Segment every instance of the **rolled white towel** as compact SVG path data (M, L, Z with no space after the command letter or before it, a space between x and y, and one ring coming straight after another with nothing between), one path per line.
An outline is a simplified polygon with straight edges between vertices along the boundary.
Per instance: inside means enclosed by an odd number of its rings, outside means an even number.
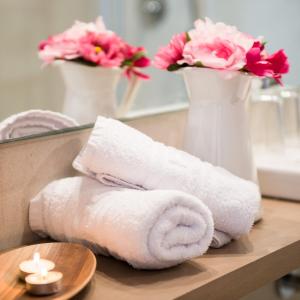
M203 201L212 212L215 225L215 229L227 234L233 239L249 232L252 226L260 205L260 194L257 185L249 181L244 180L233 175L220 167L215 167L187 153L154 141L149 137L138 131L116 120L98 117L95 126L87 143L73 163L74 168L106 184L114 186L122 186L139 189L172 189L184 191L195 196Z
M64 128L78 126L79 124L73 119L67 116L60 113L44 110L30 110L28 111L22 112L11 116L4 120L0 124L0 140L16 138L45 132L49 131L62 129Z
M212 240L213 232L213 219L210 211L203 203L193 196L179 191L167 190L144 191L120 188L113 188L102 184L97 181L87 177L73 177L55 181L46 186L31 202L29 214L31 229L43 236L49 236L56 240L65 241L81 242L92 248L96 253L109 254L115 257L126 261L136 268L151 269L158 269L173 266L192 258L201 255L206 252Z

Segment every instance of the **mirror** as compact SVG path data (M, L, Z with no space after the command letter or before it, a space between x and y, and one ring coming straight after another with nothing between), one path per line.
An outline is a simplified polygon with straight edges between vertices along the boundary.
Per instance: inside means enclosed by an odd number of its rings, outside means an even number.
M65 90L65 85L59 66L52 65L42 68L42 63L38 57L37 48L40 41L53 34L59 33L70 27L76 19L86 22L94 21L98 15L102 15L107 27L115 32L128 42L134 45L143 45L147 50L149 57L153 57L159 46L165 45L173 34L187 30L192 26L194 20L199 17L208 16L215 21L223 21L229 24L234 24L242 31L248 32L255 36L262 35L267 36L271 51L284 47L289 57L292 67L290 73L285 78L285 84L299 85L298 73L300 62L297 47L300 42L296 39L300 24L297 14L300 8L300 1L264 0L241 1L237 0L190 0L186 1L178 0L69 0L61 1L55 0L49 1L29 0L25 1L7 0L0 0L1 31L0 80L0 94L1 102L0 121L14 114L33 109L51 110L57 112L64 112ZM135 118L149 114L154 114L187 106L187 98L183 81L180 75L155 69L151 67L144 70L152 79L141 82L130 110L123 118ZM94 116L84 118L84 122L79 122L80 126L65 130L76 130L85 126L91 126L94 121ZM117 92L117 98L121 99L127 84L126 79L122 79ZM272 6L272 18L268 17Z

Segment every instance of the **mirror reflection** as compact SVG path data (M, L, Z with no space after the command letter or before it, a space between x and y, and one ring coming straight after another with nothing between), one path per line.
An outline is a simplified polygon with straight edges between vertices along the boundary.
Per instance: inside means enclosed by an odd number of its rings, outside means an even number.
M235 0L184 0L84 0L46 1L30 0L26 1L0 0L1 32L2 45L0 59L0 95L1 101L0 122L12 117L5 123L20 122L0 134L1 141L70 127L75 127L94 122L98 114L108 115L117 118L131 118L187 106L187 95L181 75L163 71L137 63L134 70L139 73L146 74L150 79L144 80L135 74L123 75L126 70L133 71L129 67L141 58L142 51L146 58L152 59L160 46L165 45L173 34L189 30L196 18L208 16L213 20L235 25L242 31L247 32L255 36L262 35L267 36L270 53L284 46L292 68L284 79L284 84L298 93L297 87L299 83L298 73L300 62L297 48L300 41L297 34L300 28L300 23L297 15L300 7L300 1L264 0L241 1ZM41 59L38 53L38 46L50 36L55 36L70 28L77 19L85 23L96 22L98 16L102 16L105 26L129 45L144 48L130 48L109 71L92 66L101 55L102 48L90 40L98 57L90 57L86 45L82 51L91 60L82 64L81 57L75 57L73 62L61 64L58 60L45 66L47 58ZM272 3L272 19L268 18L271 1ZM27 114L27 110L38 110ZM257 88L264 86L259 83ZM44 110L52 112L39 112ZM100 64L105 64L103 59Z

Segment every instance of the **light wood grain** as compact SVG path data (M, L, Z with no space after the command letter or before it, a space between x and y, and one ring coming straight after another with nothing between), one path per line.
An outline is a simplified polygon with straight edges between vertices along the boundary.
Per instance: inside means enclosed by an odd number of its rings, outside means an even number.
M284 201L264 199L263 204L265 211L263 220L254 226L250 234L220 249L210 249L208 253L198 258L189 261L177 267L159 271L141 271L135 270L125 263L114 259L101 256L97 257L98 263L97 270L90 284L73 299L84 300L105 299L109 300L136 299L185 299L234 300L280 277L294 269L300 267L300 207L299 203ZM74 257L70 253L70 258Z
M250 235L242 238L219 250L211 250L205 255L174 268L160 271L136 271L126 264L111 258L98 257L98 265L96 273L91 282L75 299L93 300L98 299L151 299L209 299L234 300L263 285L278 278L292 270L300 266L300 203L272 200L263 200L265 210L263 220L255 226ZM0 146L0 250L34 241L36 237L28 228L28 200L51 180L75 174L71 166L72 161L89 136L90 130L81 131L28 141L4 145ZM137 128L160 141L180 148L186 115L184 111L134 120L128 122L130 126Z
M22 299L26 300L35 299L51 299L60 300L69 299L77 293L88 284L94 274L96 267L96 259L93 253L87 248L77 244L69 243L46 243L36 245L23 247L2 253L0 256L0 299L5 299L9 300L16 299ZM19 269L18 267L21 262L32 258L34 252L40 252L42 258L46 258L56 263L55 270L63 273L62 289L57 293L52 295L39 297L35 296L32 296L26 292L25 283L19 279Z

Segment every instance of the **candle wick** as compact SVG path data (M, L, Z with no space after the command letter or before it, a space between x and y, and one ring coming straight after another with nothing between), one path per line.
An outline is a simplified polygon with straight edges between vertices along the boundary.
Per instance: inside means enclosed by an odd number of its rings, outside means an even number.
M43 267L41 267L40 270L40 275L42 279L42 280L46 280L48 273L47 269Z

